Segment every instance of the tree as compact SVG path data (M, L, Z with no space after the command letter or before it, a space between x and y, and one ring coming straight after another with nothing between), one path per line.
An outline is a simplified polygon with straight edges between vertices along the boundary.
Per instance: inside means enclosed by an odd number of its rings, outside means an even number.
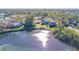
M24 29L30 29L34 28L35 24L34 26L33 19L28 18L27 20L26 18L26 21L24 25Z
M17 21L22 23L22 19L24 19L22 17L18 15L16 18Z
M59 28L58 32L60 33L63 27L62 21L59 17L56 21L57 25L58 30Z

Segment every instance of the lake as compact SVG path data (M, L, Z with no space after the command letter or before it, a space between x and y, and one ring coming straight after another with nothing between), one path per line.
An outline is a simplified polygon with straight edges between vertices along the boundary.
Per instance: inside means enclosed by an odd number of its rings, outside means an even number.
M58 39L54 38L54 36L51 31L45 30L36 30L29 32L25 31L21 31L8 33L4 34L3 37L0 38L0 51L74 51L77 49L73 47L63 43L64 42L59 41Z

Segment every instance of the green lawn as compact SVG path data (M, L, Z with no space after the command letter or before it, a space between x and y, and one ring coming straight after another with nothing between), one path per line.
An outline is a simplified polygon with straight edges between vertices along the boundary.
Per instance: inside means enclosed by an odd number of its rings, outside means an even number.
M17 30L22 30L24 26L23 26L16 28L12 29L12 31Z
M49 30L54 31L58 29L57 27L52 27L54 28L48 28Z
M48 25L46 25L36 24L34 28L45 28L49 30L54 31L58 28L57 27L49 28ZM13 31L20 30L24 29L24 26L23 26L16 28L10 30Z
M35 27L36 28L47 28L47 25L36 24Z
M59 28L55 27L49 28L48 25L44 25L36 24L35 28L45 28L49 30L54 31L58 29Z

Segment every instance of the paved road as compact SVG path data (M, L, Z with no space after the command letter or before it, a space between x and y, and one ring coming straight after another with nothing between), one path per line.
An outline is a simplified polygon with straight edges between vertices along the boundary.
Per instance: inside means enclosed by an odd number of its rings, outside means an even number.
M29 33L25 31L19 32L14 32L5 34L3 38L0 39L0 50L7 51L5 50L10 51L72 51L76 50L76 49L70 46L63 43L57 39L55 38L54 37L51 31L43 30L36 30L32 32L29 32Z

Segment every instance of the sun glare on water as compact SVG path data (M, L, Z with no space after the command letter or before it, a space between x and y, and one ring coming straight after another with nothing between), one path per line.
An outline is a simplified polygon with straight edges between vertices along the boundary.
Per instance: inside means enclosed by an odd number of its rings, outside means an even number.
M48 42L48 37L47 39L49 31L43 30L39 33L34 34L38 39L39 40L42 42L42 46L45 47L46 45L47 40Z

